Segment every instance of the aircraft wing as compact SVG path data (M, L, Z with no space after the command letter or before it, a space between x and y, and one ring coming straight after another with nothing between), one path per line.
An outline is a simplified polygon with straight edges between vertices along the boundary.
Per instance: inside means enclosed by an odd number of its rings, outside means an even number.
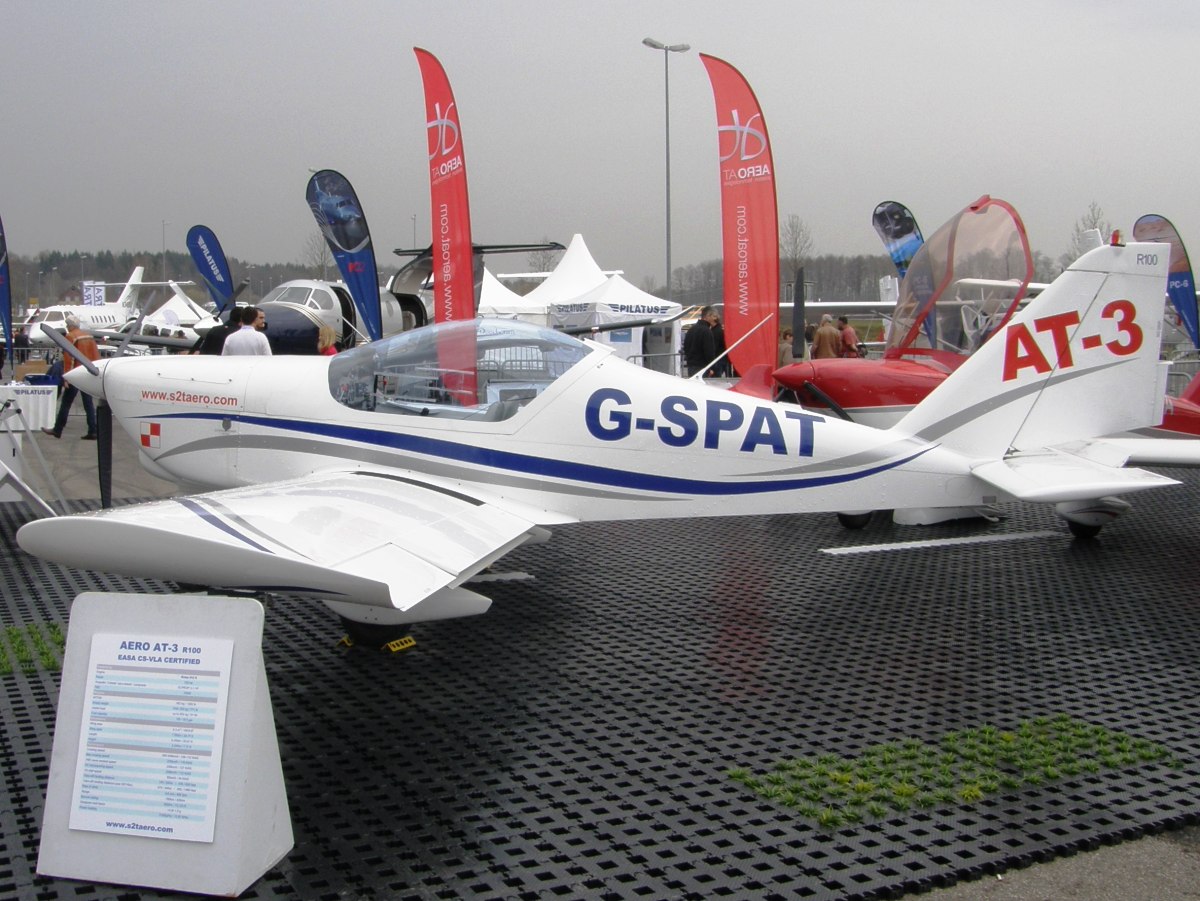
M1118 495L1151 488L1180 484L1175 480L1137 468L1124 468L1121 462L1104 462L1062 449L1012 454L1002 460L984 463L972 468L972 474L1017 499L1039 502L1059 502L1093 499L1110 495Z
M529 520L471 496L400 471L345 471L170 499L87 514L35 521L20 529L18 543L31 554L75 567L233 589L306 594L325 599L413 612L412 619L426 620L484 612L491 601L457 586L513 548L531 539L544 539L546 531Z

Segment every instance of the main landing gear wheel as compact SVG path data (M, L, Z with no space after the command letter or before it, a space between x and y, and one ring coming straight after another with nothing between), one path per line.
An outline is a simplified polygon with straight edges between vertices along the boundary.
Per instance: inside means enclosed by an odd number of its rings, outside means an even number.
M1075 538L1084 539L1092 539L1098 536L1102 527L1099 525L1090 525L1081 523L1076 521L1068 520L1067 522L1069 530Z
M1096 499L1089 499L1057 503L1055 509L1057 514L1067 521L1068 527L1073 536L1080 539L1094 539L1099 533L1101 528L1132 508L1128 502L1116 497L1107 496Z
M867 526L873 516L872 512L866 512L864 513L837 513L837 517L841 526L849 530L859 530Z

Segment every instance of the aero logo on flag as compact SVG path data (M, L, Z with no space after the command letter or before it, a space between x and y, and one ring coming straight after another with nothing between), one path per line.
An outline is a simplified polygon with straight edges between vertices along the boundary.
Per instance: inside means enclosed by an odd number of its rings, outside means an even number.
M154 448L159 448L161 445L161 423L142 423L141 427L140 442L143 447Z

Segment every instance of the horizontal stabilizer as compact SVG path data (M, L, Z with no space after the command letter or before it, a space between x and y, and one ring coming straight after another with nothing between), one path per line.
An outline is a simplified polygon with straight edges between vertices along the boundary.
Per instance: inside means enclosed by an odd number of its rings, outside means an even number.
M457 491L394 472L355 471L335 473L165 500L155 503L29 523L18 532L18 543L29 553L71 566L224 588L311 595L318 598L406 611L430 597L431 608L440 592L449 603L458 596L450 591L517 545L544 532L529 521ZM454 609L477 613L480 603L453 603ZM423 610L429 620L447 615Z
M1192 438L1127 437L1129 438L1103 438L1092 443L1098 447L1120 455L1123 465L1140 466L1148 465L1190 467L1200 467L1200 440ZM1091 455L1089 447L1084 453Z
M972 468L974 475L1014 498L1027 501L1054 503L1123 494L1153 488L1179 484L1176 480L1143 470L1110 466L1071 453L1049 450L1013 455L1003 460L985 463Z

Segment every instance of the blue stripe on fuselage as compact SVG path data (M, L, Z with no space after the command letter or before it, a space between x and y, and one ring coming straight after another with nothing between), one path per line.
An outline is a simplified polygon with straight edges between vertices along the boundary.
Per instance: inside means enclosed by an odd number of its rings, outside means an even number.
M231 420L244 424L390 448L416 454L532 476L563 479L606 486L673 494L717 496L768 493L826 486L854 481L900 466L922 455L933 448L926 446L905 457L848 473L766 481L726 482L657 475L616 469L590 464L544 458L400 432L332 424L221 413L175 413L141 417L145 419Z

